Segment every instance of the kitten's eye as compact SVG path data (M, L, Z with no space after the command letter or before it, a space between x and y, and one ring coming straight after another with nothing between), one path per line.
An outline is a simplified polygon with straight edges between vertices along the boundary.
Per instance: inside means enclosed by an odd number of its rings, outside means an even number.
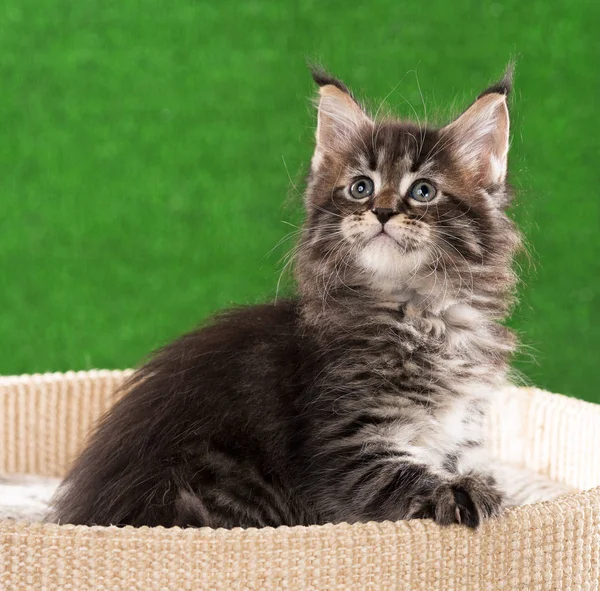
M373 194L374 190L374 183L370 178L366 177L362 177L355 181L350 187L349 191L352 198L359 200L366 198Z
M430 183L424 180L417 180L412 186L409 191L409 196L413 199L419 202L430 202L435 198L437 193L437 189Z

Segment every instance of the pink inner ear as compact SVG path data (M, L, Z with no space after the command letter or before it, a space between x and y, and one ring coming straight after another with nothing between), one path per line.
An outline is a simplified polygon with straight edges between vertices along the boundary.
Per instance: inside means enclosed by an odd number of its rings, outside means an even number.
M451 147L456 157L469 174L473 174L482 185L489 185L504 182L506 175L508 150L509 144L509 117L505 95L493 93L484 95L479 99L456 120L444 129L447 133L451 133L454 139L451 143Z
M490 181L493 183L499 183L504 182L506 176L509 145L509 116L506 101L502 101L498 106L498 111L496 119L497 124L495 130L490 152Z
M315 156L319 153L334 151L358 129L363 125L370 122L369 118L357 103L353 100L351 96L333 85L326 85L320 88L320 96L318 106L318 119Z

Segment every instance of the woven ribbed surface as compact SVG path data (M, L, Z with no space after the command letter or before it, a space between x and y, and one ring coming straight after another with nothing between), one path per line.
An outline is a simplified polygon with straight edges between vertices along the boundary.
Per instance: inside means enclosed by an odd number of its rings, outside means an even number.
M358 589L419 591L600 589L600 488L549 502L515 509L473 532L457 526L441 528L428 521L248 530L95 528L9 522L0 522L0 591L90 590L133 591L203 589L243 590L309 589L317 591ZM50 476L63 474L94 422L113 403L115 388L124 375L119 372L95 372L0 378L0 472L31 472ZM490 419L490 433L496 455L539 471L582 490L600 485L600 407L533 389L511 388L502 393Z

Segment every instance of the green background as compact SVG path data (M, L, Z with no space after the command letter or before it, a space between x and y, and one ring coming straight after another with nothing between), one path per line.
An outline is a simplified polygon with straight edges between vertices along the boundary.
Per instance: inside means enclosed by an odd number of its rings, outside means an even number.
M282 264L278 261L294 241L292 237L275 247L300 219L300 201L293 184L301 184L310 156L315 119L309 99L314 93L304 59L318 60L376 106L388 93L387 104L403 116L424 113L419 84L430 120L460 109L500 74L510 58L517 58L516 90L513 96L512 178L520 193L514 213L527 235L532 262L524 261L520 303L512 321L526 346L518 366L531 382L553 390L600 402L595 372L600 352L599 306L600 136L598 123L600 2L496 1L439 0L432 2L247 2L4 0L0 8L0 269L0 374L103 367L118 368L135 365L151 350L194 326L210 313L232 303L253 303L273 297Z

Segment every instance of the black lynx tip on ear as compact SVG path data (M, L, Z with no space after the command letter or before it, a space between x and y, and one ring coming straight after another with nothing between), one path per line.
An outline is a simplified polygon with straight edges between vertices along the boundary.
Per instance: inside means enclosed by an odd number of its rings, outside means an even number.
M352 95L348 88L346 87L344 83L330 75L327 71L320 66L315 64L309 64L309 68L311 72L313 79L317 85L321 87L328 85L332 85L336 87L347 94Z
M500 80L480 94L478 98L482 97L489 94L501 94L507 96L509 95L512 89L515 64L514 62L510 62L507 67L502 78Z

